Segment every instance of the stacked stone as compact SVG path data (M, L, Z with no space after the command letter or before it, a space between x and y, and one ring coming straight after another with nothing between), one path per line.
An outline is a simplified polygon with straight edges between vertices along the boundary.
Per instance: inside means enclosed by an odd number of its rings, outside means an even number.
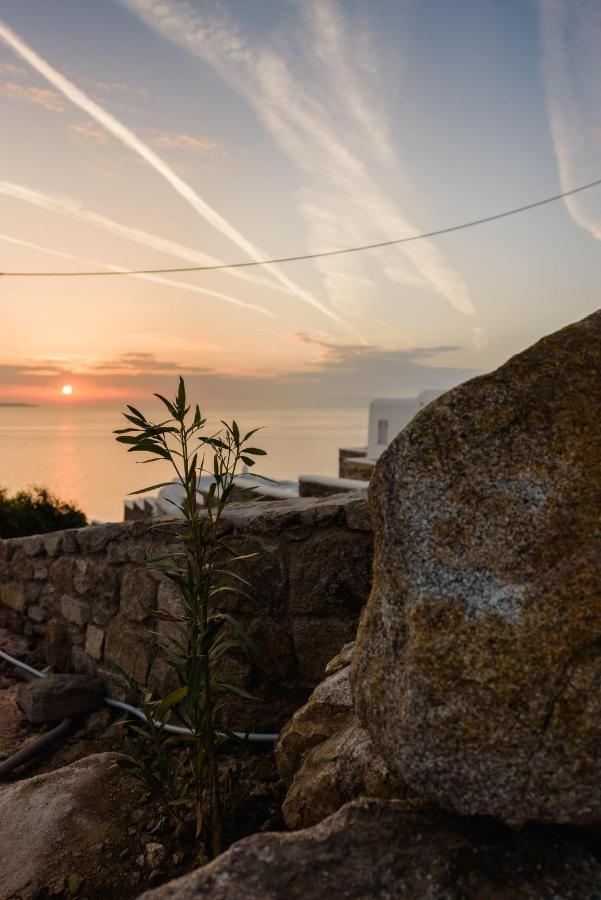
M251 503L230 507L224 525L231 546L241 555L257 554L238 564L237 572L250 582L252 599L229 596L220 608L233 613L244 624L259 649L254 659L238 656L227 660L227 676L265 701L250 708L247 702L231 710L231 724L266 731L276 730L306 698L323 676L325 665L340 646L354 636L359 614L370 591L372 555L372 535L364 492L333 498ZM43 648L46 660L55 670L101 675L114 695L118 688L111 664L116 663L156 693L162 694L170 688L170 670L158 653L153 631L165 638L174 635L174 624L154 619L152 609L182 610L179 592L171 582L144 566L148 558L171 552L174 542L142 522L124 522L24 538L0 541L0 619L15 630L27 634Z

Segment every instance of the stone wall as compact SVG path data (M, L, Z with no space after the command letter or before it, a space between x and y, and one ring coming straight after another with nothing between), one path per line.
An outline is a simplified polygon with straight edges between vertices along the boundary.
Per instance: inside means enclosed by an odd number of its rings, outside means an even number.
M234 711L228 724L257 729L276 729L302 704L324 674L324 666L355 633L359 613L370 592L372 539L365 491L326 498L240 504L230 508L224 519L229 541L239 554L257 553L255 557L239 564L238 572L251 583L252 601L227 594L220 608L234 613L250 633L257 647L256 656L229 659L227 676L262 699L249 710L247 702ZM177 610L180 602L177 590L164 577L147 569L144 561L172 548L174 539L135 520L0 542L0 623L26 634L55 669L100 673L115 694L117 690L111 664L116 663L134 674L139 682L159 694L169 688L169 670L158 654L152 630L165 637L173 633L173 624L155 620L143 608Z

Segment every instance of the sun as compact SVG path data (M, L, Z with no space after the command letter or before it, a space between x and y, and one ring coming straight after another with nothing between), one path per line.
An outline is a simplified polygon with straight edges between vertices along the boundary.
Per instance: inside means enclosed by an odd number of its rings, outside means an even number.
M65 384L64 386L63 384L61 391L63 395L68 396L72 394L73 393L73 389L71 385L69 384Z

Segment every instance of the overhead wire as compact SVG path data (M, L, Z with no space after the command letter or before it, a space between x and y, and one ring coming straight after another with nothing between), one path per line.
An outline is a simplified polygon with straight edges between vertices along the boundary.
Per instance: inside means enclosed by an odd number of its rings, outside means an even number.
M1 277L89 277L158 274L169 274L226 270L286 263L317 259L384 248L439 236L475 227L529 211L601 185L601 178L545 198L484 217L429 231L394 239L338 249L259 260L252 260L200 266L174 267L93 271L0 271Z

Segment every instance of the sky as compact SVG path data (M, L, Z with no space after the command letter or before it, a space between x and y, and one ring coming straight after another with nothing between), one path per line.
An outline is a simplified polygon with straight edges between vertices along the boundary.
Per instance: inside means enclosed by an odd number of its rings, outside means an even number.
M601 178L601 6L597 0L377 0L0 0L0 272L90 271L207 265L306 254L404 237L492 214ZM180 372L209 406L362 406L374 396L408 396L428 388L443 388L493 368L540 337L597 309L601 273L601 187L539 209L462 232L361 253L237 270L142 276L70 277L0 277L0 402L115 403L171 388ZM64 383L74 387L69 398L60 393Z

